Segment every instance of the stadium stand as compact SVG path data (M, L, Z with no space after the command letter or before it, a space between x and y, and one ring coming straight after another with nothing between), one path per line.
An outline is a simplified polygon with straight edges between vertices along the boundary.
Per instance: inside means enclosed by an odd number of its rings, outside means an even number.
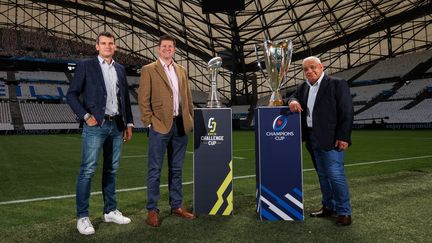
M16 72L15 76L17 80L26 81L48 82L59 82L59 83L63 82L67 82L69 81L64 72L59 72L39 71L18 71L20 72Z
M31 103L20 103L20 107L23 117L24 123L76 123L76 116L72 111L67 104L53 104Z
M364 106L362 105L354 105L354 110L355 112L362 108Z
M138 76L127 76L127 80L129 85L139 85L139 83L140 77Z
M0 71L0 79L6 80L7 78L7 72L5 71Z
M371 100L385 90L388 90L392 88L395 83L391 83L387 83L371 85L352 87L351 88L351 93L353 96L353 102L367 102Z
M381 61L372 67L365 73L355 80L371 80L392 78L397 77L401 77L407 74L419 64L429 59L432 55L432 50L426 50L426 51L409 54L393 58L389 58Z
M0 82L0 99L8 99L9 97L9 93L8 86L5 82L1 81Z
M333 76L338 77L347 81L348 81L354 78L353 77L357 76L357 75L368 67L368 65L363 65L356 67L339 72L331 74Z
M132 105L131 107L134 120L134 124L135 128L144 128L144 126L141 121L139 106L137 105Z
M16 89L17 97L19 99L28 99L32 100L39 99L50 99L57 100L62 99L65 95L68 89L68 85L63 85L47 83L31 82L20 82Z
M0 101L0 130L12 130L14 129L14 125L13 127L12 122L9 104L10 103L6 102Z
M386 116L385 123L393 123L397 124L410 123L428 123L432 122L432 114L431 110L432 104L432 98L427 98L429 99L425 99L414 107L407 110L401 109L406 105L412 100L391 101L379 103L375 106L366 111L361 113L355 117L355 123L369 123L378 122L382 118ZM373 118L371 119L365 119L367 118Z
M428 78L430 79L424 79L408 81L405 82L405 85L398 89L394 95L389 98L390 100L405 99L413 99L424 89L430 86L432 87L432 79Z
M208 95L207 93L201 91L193 90L191 92L194 104L200 104L205 105L207 103Z
M236 105L231 107L232 111L232 118L234 119L238 119L242 120L247 119L249 112L250 105Z

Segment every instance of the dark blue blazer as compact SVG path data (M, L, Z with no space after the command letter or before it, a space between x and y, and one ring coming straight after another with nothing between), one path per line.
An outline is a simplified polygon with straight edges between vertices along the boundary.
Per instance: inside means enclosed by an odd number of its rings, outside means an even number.
M353 118L353 107L351 94L347 82L344 80L325 75L324 76L321 82L314 106L312 119L313 123L313 128L312 132L317 139L321 149L329 150L334 148L336 140L341 140L351 144L351 133ZM309 89L309 85L304 81L297 89L290 98L290 101L296 99L300 103L303 110L301 115L302 119L302 128L303 140L307 141L309 130L307 127L306 119L307 113L307 104Z
M99 125L101 125L104 119L107 93L103 76L102 70L100 66L98 58L84 60L78 63L74 77L71 83L66 96L67 102L77 116L77 121L84 122L83 118L86 113L92 114L96 119ZM125 68L121 65L115 62L114 65L117 73L119 90L118 96L119 106L119 111L122 118L122 123L124 129L128 123L133 123L128 87Z

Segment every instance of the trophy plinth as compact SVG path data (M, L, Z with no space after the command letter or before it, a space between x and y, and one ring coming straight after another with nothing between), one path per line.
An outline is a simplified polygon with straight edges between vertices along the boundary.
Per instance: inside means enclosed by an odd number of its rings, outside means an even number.
M258 64L259 68L270 87L271 93L270 99L268 105L271 106L283 106L283 102L282 97L280 91L282 84L285 83L286 77L291 61L292 54L293 50L292 42L289 40L275 41L265 40L262 45L259 46L263 50L264 54L264 60L266 67L267 73L267 77L265 76L260 60L258 51L258 47L256 44L255 49L256 57Z
M220 57L213 57L208 63L207 68L209 72L211 85L211 90L207 100L207 108L220 108L224 106L222 104L218 97L217 90L217 84L216 80L217 80L218 69L221 67L222 63L222 58Z

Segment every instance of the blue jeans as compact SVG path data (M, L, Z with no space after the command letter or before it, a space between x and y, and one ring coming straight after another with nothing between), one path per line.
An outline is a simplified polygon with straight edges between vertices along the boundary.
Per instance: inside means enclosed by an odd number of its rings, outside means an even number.
M96 170L100 153L103 147L103 163L102 188L104 203L104 213L107 213L116 209L115 185L116 173L119 164L123 142L123 131L118 129L115 121L108 121L106 119L100 127L99 125L91 127L84 124L82 135L82 162L80 168L80 172L77 180L76 193L77 218L88 217L89 199L91 188L91 180Z
M350 201L349 189L344 170L344 152L335 149L327 150L320 149L319 144L312 134L309 137L310 144L307 146L312 158L316 170L318 175L322 197L322 205L326 208L335 211L337 215L351 215L352 211Z
M188 136L184 134L181 118L177 118L174 122L172 128L167 134L162 134L155 131L150 127L149 131L148 160L147 197L147 210L155 210L159 211L157 205L160 195L160 181L161 171L165 153L167 150L168 164L168 177L169 199L170 207L174 209L182 206L182 168L188 141Z

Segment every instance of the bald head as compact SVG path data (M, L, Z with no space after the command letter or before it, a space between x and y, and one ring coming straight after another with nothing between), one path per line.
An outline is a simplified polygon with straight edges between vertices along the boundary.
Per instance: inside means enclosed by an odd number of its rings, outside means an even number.
M321 75L322 75L324 67L323 66L319 58L318 58L314 56L306 57L303 61L303 70L304 74L307 79L312 85L317 82Z

